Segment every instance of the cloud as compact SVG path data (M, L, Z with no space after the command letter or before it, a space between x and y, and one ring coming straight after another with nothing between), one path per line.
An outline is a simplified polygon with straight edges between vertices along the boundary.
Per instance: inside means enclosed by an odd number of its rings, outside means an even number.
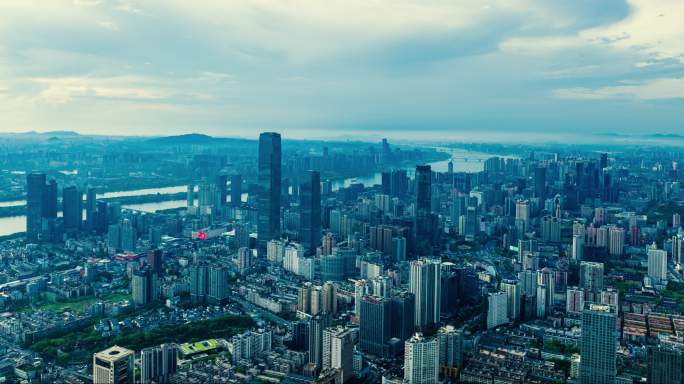
M461 0L333 0L327 1L283 0L149 0L57 0L39 3L9 0L0 2L0 109L7 127L78 129L101 132L151 132L184 131L191 127L217 133L271 129L332 132L336 129L427 130L446 132L456 129L587 129L594 125L638 128L656 120L663 130L677 130L684 115L681 94L683 28L674 16L684 13L680 1L654 0L492 0L485 3ZM635 108L629 124L613 105L634 106L658 105L658 116L649 108Z
M170 93L157 87L142 79L127 77L105 78L71 77L62 77L58 78L37 78L32 81L41 87L38 96L38 100L50 103L67 103L79 98L141 100L161 100L169 97Z
M632 84L628 83L623 85L609 86L594 88L585 88L581 87L558 89L554 91L554 96L563 99L588 100L619 99L653 100L674 99L684 99L684 78L663 78L661 79L655 79L636 84Z
M117 31L119 30L118 26L114 22L108 21L97 21L96 24L100 27L109 30L113 31Z

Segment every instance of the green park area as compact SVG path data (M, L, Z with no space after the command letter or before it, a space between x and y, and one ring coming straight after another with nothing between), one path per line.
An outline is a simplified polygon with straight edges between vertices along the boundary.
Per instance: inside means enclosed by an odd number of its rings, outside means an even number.
M253 320L247 316L239 316L230 315L219 318L177 325L164 325L149 329L125 329L120 334L113 336L103 336L91 327L79 330L72 331L56 336L39 340L26 347L38 353L46 359L64 364L69 362L86 363L91 359L93 353L113 345L118 345L136 351L165 343L192 343L208 339L230 337L253 326Z
M667 290L662 291L662 295L665 297L670 298L675 300L680 310L684 312L684 283L679 283L671 281L668 283Z
M122 293L113 293L99 297L90 296L69 300L53 300L42 299L24 305L19 310L23 312L32 312L41 310L44 311L60 312L70 311L80 313L84 312L92 305L98 302L116 302L130 299L130 294Z

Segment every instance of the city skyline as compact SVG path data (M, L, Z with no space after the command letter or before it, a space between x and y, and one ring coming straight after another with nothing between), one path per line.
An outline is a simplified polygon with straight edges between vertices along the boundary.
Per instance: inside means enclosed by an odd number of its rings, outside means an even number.
M459 383L684 384L684 75L684 0L323 0L54 0L41 2L0 0L0 382L72 384L238 384L452 384Z
M67 0L42 3L11 1L0 3L0 111L4 117L2 132L71 130L86 134L160 135L196 132L219 136L254 137L259 131L274 130L290 137L332 137L380 135L399 138L478 138L484 129L492 135L568 135L581 139L577 133L678 133L683 115L684 82L681 78L684 29L676 18L684 6L676 1L612 0L597 5L592 2L493 1L485 4L476 2L328 2L324 5L299 0L285 5L277 1L243 2L163 2Z

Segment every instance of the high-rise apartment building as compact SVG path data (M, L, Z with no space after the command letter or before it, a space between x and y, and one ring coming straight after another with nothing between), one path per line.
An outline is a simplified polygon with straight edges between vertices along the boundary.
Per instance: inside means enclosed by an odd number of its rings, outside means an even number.
M308 348L309 354L309 363L311 363L320 369L323 363L323 333L325 329L331 326L332 318L329 313L322 312L312 317L309 321L309 328L308 326L309 336Z
M322 369L338 369L342 377L342 383L347 382L354 377L353 366L354 343L353 330L342 326L326 328L323 332L323 360Z
M132 279L131 278L132 297L133 303L137 306L143 306L153 303L159 296L159 285L157 275L147 268L133 272Z
M415 298L415 325L421 329L430 326L439 322L440 316L441 292L441 275L440 260L428 259L423 258L412 262L410 268L410 292L414 294Z
M446 326L439 329L437 333L437 337L439 341L439 356L440 366L443 370L448 371L460 367L463 361L463 354L464 350L463 339L463 334L461 330L459 330L452 326Z
M440 347L438 338L425 338L421 333L417 333L410 339L405 342L404 353L404 381L408 384L433 384L438 382L439 366L439 353Z
M140 353L140 360L141 384L168 384L172 375L176 372L177 368L178 348L176 344L163 344L159 346L142 349Z
M667 265L668 257L667 251L663 250L653 249L653 248L648 250L648 275L656 285L657 284L666 283L668 278L668 270Z
M602 263L581 261L580 266L580 287L587 291L596 293L602 290L604 286L604 264Z
M521 291L521 289L518 280L502 280L500 287L501 291L505 292L507 296L507 316L511 321L515 321L520 319Z
M508 295L504 292L497 292L493 293L490 293L488 297L487 324L487 328L490 329L509 322L508 313Z

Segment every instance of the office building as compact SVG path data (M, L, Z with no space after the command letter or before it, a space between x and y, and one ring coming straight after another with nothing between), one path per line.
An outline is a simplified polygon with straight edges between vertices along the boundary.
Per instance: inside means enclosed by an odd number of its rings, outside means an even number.
M648 384L684 384L684 344L675 342L662 341L659 345L648 347L648 359L647 363L648 371Z
M195 184L191 184L187 186L186 197L187 202L186 204L188 208L191 208L195 206Z
M160 249L155 249L148 251L145 259L146 263L150 268L151 271L159 276L163 275L163 251Z
M73 186L63 188L62 193L63 226L66 231L77 231L81 229L82 223L83 201L83 194L78 188Z
M416 253L422 255L428 255L432 254L432 242L434 234L436 230L431 212L432 192L431 194L432 182L432 173L430 165L417 165L415 173L415 189L416 193L415 208L414 234L416 246Z
M241 205L242 201L242 176L238 174L231 176L231 189L230 193L231 199L231 206L237 207Z
M362 297L360 309L359 346L362 351L379 357L385 357L388 353L387 341L390 339L391 329L390 314L391 316L391 303L389 299L367 295Z
M616 377L616 359L618 335L617 328L617 316L615 308L609 305L595 304L588 304L582 314L582 331L580 349L581 363L580 361L579 380L580 384L614 384Z
M307 171L303 181L300 185L300 219L299 240L303 247L310 253L315 253L317 248L320 244L322 232L321 217L321 202L320 173L317 171Z
M86 191L86 228L92 231L96 229L97 203L97 199L96 188L88 187Z
M46 187L46 175L43 173L36 173L34 172L27 174L26 185L27 195L26 202L26 210L27 214L26 221L26 228L27 240L32 241L39 241L42 230L42 224L44 199L43 195Z
M401 291L403 292L398 292L391 297L391 314L390 321L391 325L390 336L398 339L402 341L408 340L414 333L415 329L415 296L409 292Z
M218 174L215 179L215 187L216 207L219 208L223 207L227 202L228 191L227 188L228 176L224 174Z
M547 171L545 167L540 166L535 168L534 175L534 197L539 198L543 202L546 198L546 185Z
M259 141L258 168L258 189L257 206L258 212L257 233L257 237L259 245L260 256L265 254L267 241L280 237L281 181L281 134L270 132L260 134Z
M115 345L103 351L93 354L93 383L102 384L134 384L134 360L135 352Z

